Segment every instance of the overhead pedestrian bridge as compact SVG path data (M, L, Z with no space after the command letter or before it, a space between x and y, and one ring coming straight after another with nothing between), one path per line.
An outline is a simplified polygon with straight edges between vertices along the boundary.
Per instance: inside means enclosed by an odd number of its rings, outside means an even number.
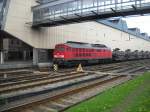
M32 26L35 27L47 27L61 25L63 24L76 23L84 21L96 20L97 19L102 19L110 17L116 17L121 16L136 15L141 14L141 15L150 13L150 0L55 0L50 2L50 0L49 1L47 0L47 2L41 2L38 6L32 7L33 15L33 21ZM41 1L43 0L39 0Z

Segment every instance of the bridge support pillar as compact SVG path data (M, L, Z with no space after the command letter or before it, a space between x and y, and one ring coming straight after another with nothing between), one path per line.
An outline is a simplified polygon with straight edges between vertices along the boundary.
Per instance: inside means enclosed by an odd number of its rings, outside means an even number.
M0 51L0 64L4 64L4 55L3 51Z
M37 65L38 63L38 49L34 48L33 49L33 65Z
M25 51L23 51L23 60L25 61L27 57L27 52Z

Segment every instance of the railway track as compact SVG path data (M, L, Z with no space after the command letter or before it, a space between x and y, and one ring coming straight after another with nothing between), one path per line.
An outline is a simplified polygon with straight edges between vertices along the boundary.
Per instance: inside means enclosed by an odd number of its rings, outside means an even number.
M88 89L93 87L96 86L113 81L121 78L125 77L127 76L109 76L105 75L101 76L80 81L77 84L77 82L66 84L68 85L64 85L60 87L51 88L48 92L47 88L44 92L42 89L42 95L41 93L40 95L41 91L35 92L30 93L26 94L26 98L25 95L16 95L18 96L11 98L13 99L9 99L9 100L13 100L7 105L7 104L1 108L0 109L2 111L12 111L12 109L14 110L19 108L22 107L26 106L30 104L35 105L34 103L41 102L46 101L44 100L49 100L61 98L63 96L69 95L77 93L82 90L84 89ZM23 98L24 96L24 100L20 100Z
M35 75L36 71L32 70L34 69L25 70L27 69L23 70L25 69L21 70L18 70L14 71L16 70L8 71L4 71L0 72L0 78L2 81L0 81L1 82L5 79L5 80L9 81L13 80L16 81L20 79L21 81L23 77L24 78L29 77L32 75L32 76ZM98 69L108 67L112 68L112 67L116 66L129 65L138 63L145 64L147 63L147 65L150 61L150 60L141 60L137 61L131 61L123 62L115 63L105 64L95 65L93 66L92 67L92 68L97 68ZM62 73L70 72L75 70L75 68L67 68L63 69L65 68L60 68L60 71L57 72ZM49 71L45 71L46 73L44 74L53 74L53 72L48 70ZM91 66L86 66L85 68L90 69ZM3 75L7 75L7 78L4 78L5 76ZM40 72L43 73L45 72ZM38 75L40 75L39 73Z
M28 85L26 81L25 82L21 82L21 84L13 84L13 87L12 84L7 84L6 86L6 84L0 88L0 94L8 92L10 93L10 92L23 89L37 87L35 86L40 86L48 84L52 84L57 82L66 81L64 80L69 80L77 78L82 78L80 77L88 76L94 73L76 73L67 75L56 76L52 76L48 77L33 81L30 80L30 83L28 80Z
M22 85L23 87L34 86L35 84L39 85L46 84L51 82L50 79L55 78L64 77L68 77L68 74L64 74L63 73L56 75L52 76L48 74L32 74L25 76L20 76L19 78L17 77L13 78L0 79L1 81L0 86L0 90L1 88L0 93L2 92L9 91L10 91L14 89L15 90L14 88L18 89L21 88ZM122 66L120 66L120 63L112 66L97 67L99 66L94 67L96 66L94 66L91 70L91 68L85 68L92 71L93 71L109 72L110 71L116 73L120 73L128 71L131 71L128 73L133 73L137 71L138 73L139 69L141 72L143 68L144 70L144 67L140 67L136 66L135 65L130 67L128 64L128 63ZM41 83L37 83L33 84L33 82L39 82ZM14 85L18 85L14 87L12 87ZM16 82L15 78L16 79L18 78L18 79ZM11 86L11 87L7 87L7 86ZM20 84L21 86L18 86ZM9 89L12 88L11 90ZM135 71L134 69L135 67ZM25 85L26 84L28 85ZM3 91L4 90L6 91Z
M5 80L5 81L1 81L1 83L0 83L0 93L5 93L5 92L8 92L8 91L11 92L12 91L18 90L22 88L29 88L29 87L41 86L41 85L45 85L45 84L53 83L58 81L61 81L62 80L61 77L64 77L63 80L65 80L65 77L66 79L70 79L71 78L81 77L80 75L79 76L74 76L72 77L72 76L71 77L69 75L73 75L74 74L75 75L76 73L72 73L72 74L63 74L61 73L61 75L60 74L52 76L48 74L40 74L40 75L35 75L33 74L33 75L31 74L31 76L28 77L28 75L26 77L23 76L23 77L21 76L21 77L20 76L18 81L12 81L13 80L13 78L11 79L11 82L5 82L7 80L8 81L9 80L9 78L7 79L6 80L5 79L1 79L1 80ZM93 71L108 72L110 71L114 73L122 73L122 72L131 71L127 73L134 73L134 72L138 72L139 70L142 71L142 69L146 69L144 67L138 67L138 66L135 66L135 63L134 66L132 66L130 67L128 64L130 63L125 63L125 65L122 66L120 66L120 63L119 64L118 63L116 65L113 65L113 66L106 66L106 65L102 67L98 67L97 65L96 67L94 66L94 69L93 68L92 69L90 68L91 72L93 70ZM127 67L128 65L129 67ZM53 80L50 80L53 79ZM127 64L127 65L126 65ZM86 69L87 69L87 68ZM89 68L88 69L89 69ZM25 79L24 78L25 78ZM56 80L55 80L56 79Z
M33 81L32 79L36 80L41 79L49 75L54 75L54 73L52 72L49 73L49 72L44 73L44 72L39 73L39 72L24 74L26 73L22 74L18 74L17 70L16 73L17 71L17 75L13 74L16 72L14 71L13 70L12 75L11 77L10 72L8 72L9 74L3 72L3 74L7 74L7 79L6 77L5 79L3 75L1 75L2 78L0 78L0 83L3 87L4 84L2 83L11 83L9 82L14 83L24 81L30 80ZM106 71L108 69L116 69L114 68L118 69L117 68L116 66L120 66L118 64L114 65L116 64L111 65L113 64L102 67L104 66L101 66L97 65L93 67L92 68L94 68L93 71L102 69ZM70 69L66 69L68 70L63 69L58 72L57 74L60 73L59 75L64 74L68 73L66 72L71 72L76 69L72 68ZM90 69L92 70L91 67L85 67L85 69Z
M0 78L3 78L5 73L6 75L7 73L7 77L16 77L21 74L23 76L27 74L33 73L33 69L30 68L28 69L13 70L2 70L4 71L0 70Z
M46 79L44 80L52 78L61 77L67 75L69 75L65 73L65 71L61 72L60 71L58 75L58 72L56 77L55 74L51 73L52 74L46 73L41 73L33 74L29 74L25 76L25 73L23 76L19 76L10 78L6 78L0 79L0 87L4 87L10 85L14 85L24 83L22 84L27 83L29 83L35 81L40 81ZM116 65L106 66L102 67L104 66L95 66L91 68L87 67L86 66L85 70L96 71L106 72L107 70L107 72L110 71L115 71L116 69L116 72L119 68L119 70L122 69L123 69L124 72L124 70L125 67L126 68L127 68L127 69L126 69L125 70L127 70L128 70L128 67L128 66L131 67L128 65L126 65L126 64L122 66L121 66L117 64ZM71 69L70 72L72 71ZM131 68L132 70L132 67Z
M60 74L55 75L43 74L38 74L40 75L35 74L31 75L33 74L28 75L24 77L24 76L22 77L21 75L19 78L17 77L9 79L11 78L3 79L1 79L0 88L0 90L1 88L0 93L5 91L2 91L4 87L6 88L7 86L7 89L4 89L8 91L10 90L8 86L13 89L14 87L11 86L16 85L17 85L17 88L20 83L20 85L23 84L21 85L28 83L32 83L33 85L33 82L37 82L44 81L46 85L46 81L48 84L50 81L50 79L58 78L63 77L68 77L68 75L72 75L77 73L68 74L64 74L62 73ZM107 67L104 69L108 69Z
M16 110L17 112L21 110L19 109L27 107L26 111L27 110L35 111L37 106L40 110L42 110L46 112L52 110L61 111L81 101L91 97L95 95L96 94L95 90L93 93L86 97L86 96L74 102L72 100L72 103L68 103L68 100L64 99L62 101L62 96L67 98L73 95L74 96L78 95L80 93L87 91L87 94L92 89L99 87L103 90L102 88L101 88L103 84L108 86L108 87L112 87L112 81L114 86L123 83L123 82L131 79L133 75L140 73L142 73L150 69L150 60L144 60L142 61L132 61L120 63L116 63L103 65L97 65L84 67L84 68L86 72L76 73L78 72L72 72L74 68L68 69L67 70L63 69L56 73L52 72L32 72L28 74L24 73L19 76L18 76L14 74L13 75L9 74L7 78L0 78L1 82L0 83L0 94L1 100L3 103L0 107L0 111L12 111ZM46 98L47 99L54 101L52 102L47 102ZM60 108L61 109L53 108L51 107L55 106ZM47 105L44 104L48 104L51 108L47 108ZM31 105L29 104L32 104L32 108L28 109ZM71 93L67 91L75 91L70 94ZM87 88L83 89L79 87ZM59 103L61 102L65 103L63 104ZM92 85L90 84L94 85L96 86L90 86ZM105 87L107 88L107 86L103 86ZM83 95L82 93L81 96ZM33 106L36 105L35 107ZM43 105L42 107L40 106Z
M122 83L125 81L129 80L129 78L125 77L121 77L123 78L119 78L115 80L113 80L113 79L106 82L98 83L92 86L90 86L87 88L85 88L81 90L78 92L74 92L73 94L69 94L63 97L63 98L61 97L56 99L49 102L44 103L39 105L35 107L34 106L25 110L26 111L22 111L22 112L29 111L34 111L38 110L47 112L50 111L63 111L74 105L79 103L92 97L93 97L98 94L106 90Z

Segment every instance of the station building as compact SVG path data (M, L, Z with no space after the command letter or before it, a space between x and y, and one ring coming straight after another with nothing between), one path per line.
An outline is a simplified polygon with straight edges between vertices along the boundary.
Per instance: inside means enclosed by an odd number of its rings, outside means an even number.
M52 62L53 58L53 50L56 44L71 41L85 42L89 43L104 44L112 49L119 48L124 51L131 48L131 51L137 50L150 51L150 37L145 33L141 33L139 28L128 28L126 22L121 19L113 19L101 20L72 24L65 25L50 27L44 27L32 28L31 22L32 24L33 16L32 7L40 4L35 0L0 0L0 57L0 66L2 69L5 64L7 67L16 63L15 67L22 66L19 64L26 64L26 66L30 66L42 64L48 64Z

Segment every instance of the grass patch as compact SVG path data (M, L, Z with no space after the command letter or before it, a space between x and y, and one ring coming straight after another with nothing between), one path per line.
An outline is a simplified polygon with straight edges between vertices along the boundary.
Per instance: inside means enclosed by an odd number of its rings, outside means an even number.
M134 98L134 101L133 99L131 105L129 105L127 109L126 108L125 112L150 112L150 77L147 78L149 79L146 79L144 84L142 85L144 85L142 89L142 92L138 93L140 94L138 95Z
M121 104L126 98L131 93L146 81L148 85L147 85L140 95L135 97L134 99L135 100L130 103L132 104L127 107L129 108L124 109L124 112L150 112L150 87L148 86L149 84L150 86L150 73L145 73L145 74L127 82L114 88L108 90L87 101L81 103L65 111L66 112L112 112L112 110Z

